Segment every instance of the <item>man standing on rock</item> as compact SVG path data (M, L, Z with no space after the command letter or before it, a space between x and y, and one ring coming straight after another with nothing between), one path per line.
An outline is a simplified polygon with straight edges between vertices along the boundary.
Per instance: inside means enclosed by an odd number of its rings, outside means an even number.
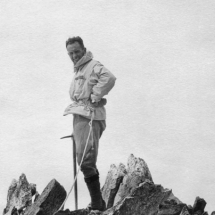
M93 56L91 52L86 50L84 46L83 41L80 37L75 37L67 39L66 43L66 48L69 56L74 64L74 75L70 89L70 97L73 103L66 108L64 115L73 114L73 134L76 145L76 152L78 164L80 165L83 156L84 150L88 137L90 129L89 123L92 119L92 130L80 170L83 172L85 181L87 185L91 198L91 210L105 211L106 207L100 191L99 173L96 164L98 154L99 140L106 126L105 119L106 121L106 113L104 105L106 104L106 99L102 98L113 88L116 79L114 75L99 62L93 59Z

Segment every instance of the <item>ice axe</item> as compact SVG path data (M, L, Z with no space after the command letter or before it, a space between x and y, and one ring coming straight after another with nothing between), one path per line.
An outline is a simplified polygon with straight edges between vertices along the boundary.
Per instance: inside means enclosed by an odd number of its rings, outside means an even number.
M83 153L83 155L80 162L77 172L74 178L74 181L64 201L60 207L53 215L54 215L62 210L69 196L72 191L74 186L76 186L75 196L76 204L76 208L77 206L77 185L76 183L78 175L81 169L82 163L83 163L86 152L87 147L89 142L89 140L92 135L93 138L93 124L94 114L94 110L92 110L91 118L89 124L89 128L90 126L89 132L87 137L86 142ZM76 150L73 150L74 157L73 155L73 157L75 161L74 164L74 172L76 172ZM60 139L71 137L73 141L73 146L75 146L75 142L73 134L65 137L63 137Z
M59 139L71 138L73 143L73 164L74 178L75 178L77 173L76 162L76 147L74 138L73 133L72 135L66 136L65 136ZM77 185L77 179L75 182L74 189L75 204L75 208L77 211L78 207L78 200Z

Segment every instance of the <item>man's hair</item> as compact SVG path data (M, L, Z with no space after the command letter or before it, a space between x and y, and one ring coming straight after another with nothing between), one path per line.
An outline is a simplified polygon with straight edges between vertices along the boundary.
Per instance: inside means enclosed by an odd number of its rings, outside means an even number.
M77 37L68 38L68 40L66 42L66 47L70 44L72 44L76 42L78 42L82 48L85 48L84 45L83 41L81 37L77 36Z

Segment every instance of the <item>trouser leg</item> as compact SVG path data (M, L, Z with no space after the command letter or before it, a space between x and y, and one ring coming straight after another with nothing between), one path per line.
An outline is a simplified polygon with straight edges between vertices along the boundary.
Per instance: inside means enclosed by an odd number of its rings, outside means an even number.
M94 120L92 124L92 130L87 147L81 168L81 170L83 173L85 178L91 177L92 176L98 174L97 166L96 165L98 153L99 144L99 140L102 134L106 127L105 120ZM86 118L79 115L74 115L73 124L73 133L76 145L76 149L77 161L79 165L80 165L82 157L83 157L84 150L89 132L90 128L89 124L90 120Z
M83 161L81 167L81 171L83 172L85 179L91 198L91 209L94 210L100 210L102 211L106 209L105 203L102 197L100 189L99 174L96 164L98 153L99 143L99 139L105 129L106 125L104 120L98 121L94 120L92 124L92 131L87 147ZM74 115L73 128L73 133L76 145L76 151L78 164L80 165L82 157L83 157L84 150L87 140L87 136L88 138L90 128L89 124L90 120L79 115Z

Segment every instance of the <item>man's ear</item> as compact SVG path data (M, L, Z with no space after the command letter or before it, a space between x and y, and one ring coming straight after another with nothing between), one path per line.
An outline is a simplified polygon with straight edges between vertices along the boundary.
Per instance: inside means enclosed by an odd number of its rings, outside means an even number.
M86 48L84 48L84 52L86 55Z

